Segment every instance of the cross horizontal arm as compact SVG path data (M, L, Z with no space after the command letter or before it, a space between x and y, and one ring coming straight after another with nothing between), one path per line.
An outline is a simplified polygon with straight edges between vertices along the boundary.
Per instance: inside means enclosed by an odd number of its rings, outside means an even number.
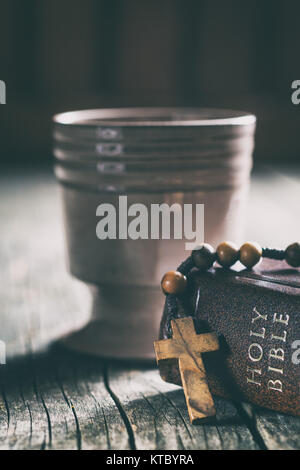
M181 343L174 339L167 339L165 340L155 341L154 344L156 356L156 360L158 361L168 359L172 359L179 358L179 356L185 352L182 343Z
M194 323L192 317L184 317L186 318L172 320L171 323L173 334L173 338L179 342L186 346L187 351L193 351L197 354L202 353L213 351L219 349L219 345L217 335L213 333L196 334Z
M195 348L197 352L203 353L208 352L215 351L219 349L219 344L217 335L214 333L205 333L197 336L197 341L198 347Z

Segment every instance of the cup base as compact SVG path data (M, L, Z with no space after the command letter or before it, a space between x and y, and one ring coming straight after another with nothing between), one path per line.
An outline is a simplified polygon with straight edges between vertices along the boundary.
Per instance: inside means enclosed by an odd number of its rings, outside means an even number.
M92 322L85 327L61 339L59 342L62 346L75 352L90 355L104 359L120 360L133 362L154 363L155 361L155 353L149 350L145 351L129 351L127 347L122 350L114 344L107 344L104 337L109 334L108 327L105 332L102 322Z
M151 361L155 359L153 343L158 338L159 326L163 308L164 298L159 287L130 286L91 286L93 297L93 308L91 321L81 329L65 337L60 341L64 346L72 350L105 358Z

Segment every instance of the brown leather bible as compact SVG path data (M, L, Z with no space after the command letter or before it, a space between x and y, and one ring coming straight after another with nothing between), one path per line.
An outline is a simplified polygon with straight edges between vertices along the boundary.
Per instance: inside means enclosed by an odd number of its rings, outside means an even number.
M229 398L252 402L260 406L295 415L300 415L300 270L294 269L283 262L265 260L255 271L239 270L228 270L217 268L205 273L195 271L192 275L190 293L180 304L180 315L192 315L197 333L213 331L219 336L220 347L218 351L206 353L203 357L210 389L214 394ZM160 364L160 373L164 380L181 385L177 361ZM160 329L160 339L165 339L169 337L167 325L167 313L165 308Z

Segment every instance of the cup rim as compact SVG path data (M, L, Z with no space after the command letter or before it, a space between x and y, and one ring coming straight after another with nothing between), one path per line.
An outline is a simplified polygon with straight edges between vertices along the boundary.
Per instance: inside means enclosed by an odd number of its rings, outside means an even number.
M79 110L60 113L53 116L53 122L62 126L95 127L103 126L120 127L183 127L228 126L251 125L256 123L256 115L242 111L217 108L167 107L160 108L158 107L133 107L131 108L106 108Z

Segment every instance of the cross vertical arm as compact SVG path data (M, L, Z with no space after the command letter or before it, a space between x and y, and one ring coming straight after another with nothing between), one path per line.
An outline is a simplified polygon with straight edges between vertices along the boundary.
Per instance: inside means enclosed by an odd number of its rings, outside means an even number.
M192 423L195 423L201 419L213 416L216 414L214 403L208 387L203 361L200 357L193 358L187 355L182 355L179 360L179 369L189 414Z

